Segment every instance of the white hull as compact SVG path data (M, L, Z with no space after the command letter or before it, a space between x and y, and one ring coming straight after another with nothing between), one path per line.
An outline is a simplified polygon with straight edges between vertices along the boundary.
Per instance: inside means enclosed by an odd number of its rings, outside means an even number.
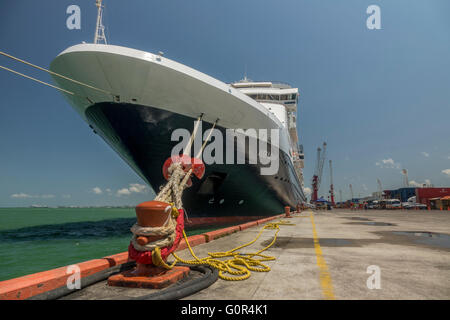
M229 85L191 68L166 58L151 53L118 46L94 44L81 44L70 47L57 56L51 64L50 70L112 93L111 95L73 83L58 77L54 77L55 82L65 89L75 93L74 95L65 94L72 105L86 121L85 110L93 103L114 101L114 96L118 96L121 102L151 106L196 119L200 114L204 114L203 120L212 123L218 118L222 127L234 129L280 129L280 147L286 154L291 155L288 131L278 119L262 105Z

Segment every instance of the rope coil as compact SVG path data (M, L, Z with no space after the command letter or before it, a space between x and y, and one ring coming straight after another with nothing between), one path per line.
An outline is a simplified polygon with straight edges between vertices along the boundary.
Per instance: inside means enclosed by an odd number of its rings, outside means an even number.
M264 255L262 253L271 247L276 241L280 229L280 225L295 225L284 220L273 223L269 223L264 226L253 240L247 243L230 250L222 252L209 252L208 257L198 258L193 251L183 229L183 236L190 252L194 259L190 260L184 260L174 253L172 253L176 260L173 265L177 262L193 265L205 264L219 270L219 277L224 280L233 281L237 281L244 280L250 277L251 271L258 272L268 272L272 269L262 262L275 260L276 258L272 256ZM269 245L254 253L241 253L236 251L249 246L257 241L265 229L276 230L273 239ZM218 260L221 258L230 258L226 260ZM255 257L260 257L260 259L256 259Z

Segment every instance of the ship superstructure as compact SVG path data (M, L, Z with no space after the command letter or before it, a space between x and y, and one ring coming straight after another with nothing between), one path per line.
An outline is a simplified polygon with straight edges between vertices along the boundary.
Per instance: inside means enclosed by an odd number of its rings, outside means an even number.
M303 146L299 142L297 128L297 116L298 112L297 108L299 96L298 88L292 88L289 84L277 82L259 82L251 81L246 77L242 80L231 85L236 88L262 105L270 112L277 117L282 124L289 132L291 148L290 154L294 165L295 170L303 186L303 175L304 161Z

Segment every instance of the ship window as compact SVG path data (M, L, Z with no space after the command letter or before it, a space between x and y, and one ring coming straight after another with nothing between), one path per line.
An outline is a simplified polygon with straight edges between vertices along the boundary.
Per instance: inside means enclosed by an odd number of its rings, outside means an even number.
M292 98L290 99L295 100L296 98L296 94L292 94Z

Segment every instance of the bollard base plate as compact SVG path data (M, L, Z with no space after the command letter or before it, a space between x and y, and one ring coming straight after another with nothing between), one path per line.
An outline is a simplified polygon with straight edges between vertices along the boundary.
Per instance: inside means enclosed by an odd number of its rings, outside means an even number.
M191 268L182 266L176 266L169 270L164 270L149 276L136 276L133 270L123 272L119 274L114 275L108 278L108 286L116 286L134 288L138 288L161 289L173 284L187 276Z

